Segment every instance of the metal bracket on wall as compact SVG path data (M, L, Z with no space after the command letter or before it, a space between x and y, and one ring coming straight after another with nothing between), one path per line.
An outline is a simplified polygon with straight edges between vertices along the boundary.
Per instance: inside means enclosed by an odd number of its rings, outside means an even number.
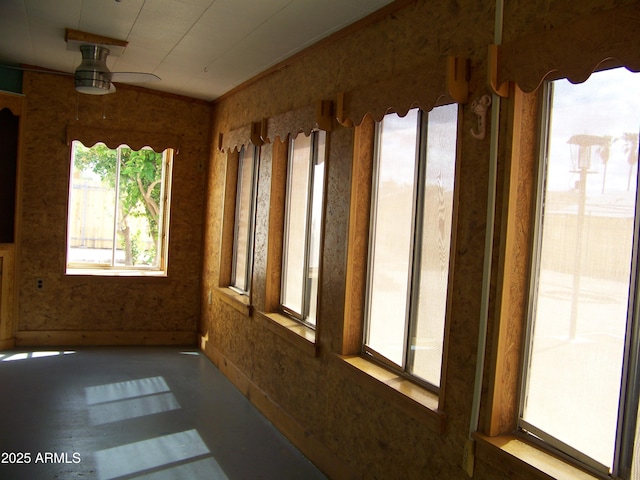
M480 140L485 138L486 134L486 114L488 109L492 102L490 96L485 94L471 103L471 108L473 112L477 117L477 130L472 128L470 131L473 137Z

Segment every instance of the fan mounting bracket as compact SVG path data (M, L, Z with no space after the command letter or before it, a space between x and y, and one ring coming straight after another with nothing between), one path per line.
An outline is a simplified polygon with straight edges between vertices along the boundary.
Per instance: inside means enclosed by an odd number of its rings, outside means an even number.
M66 27L65 32L65 39L68 51L80 51L80 46L83 45L90 44L102 46L108 48L110 56L120 56L124 51L129 42L126 41L112 38L72 29Z

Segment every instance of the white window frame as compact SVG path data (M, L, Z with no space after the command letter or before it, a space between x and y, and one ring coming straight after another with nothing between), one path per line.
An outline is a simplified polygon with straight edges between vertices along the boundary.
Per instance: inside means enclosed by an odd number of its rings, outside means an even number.
M110 263L98 263L73 261L68 258L72 232L70 215L71 211L72 190L74 186L73 177L73 168L75 160L75 145L83 145L81 141L73 140L71 149L68 206L67 218L66 275L147 276L168 276L168 257L169 227L172 181L174 149L170 148L165 149L162 153L163 157L163 180L161 184L161 214L158 220L158 241L155 265L140 265L128 266L115 264L116 235L115 226L113 234L114 238ZM123 144L111 150L116 151L117 158L120 159L120 152L122 147L130 148ZM114 208L118 206L118 188L116 185L116 201ZM116 171L119 177L120 167L118 163ZM151 147L143 147L141 150Z
M328 135L323 130L313 130L311 134L311 145L309 159L309 171L307 195L307 210L305 222L304 257L304 277L309 280L312 273L310 263L312 240L312 227L314 204L314 191L318 187L315 169L318 165L324 165L321 186L321 204L316 206L319 210L319 237L317 243L319 262L316 274L316 290L314 296L311 281L306 281L302 291L301 307L300 311L290 307L285 302L287 283L287 263L290 238L289 231L290 194L295 187L290 172L295 150L295 137L289 138L289 144L287 164L287 175L285 201L285 207L280 304L281 311L288 316L310 328L315 329L317 324L317 310L319 283L321 272L321 259L324 216L324 199L325 193Z
M399 374L437 393L441 387L412 373L410 366L410 357L412 356L411 339L417 328L418 300L420 285L420 268L422 255L430 252L422 252L422 240L426 183L428 132L428 113L418 109L417 133L415 153L415 173L413 191L413 217L411 237L411 247L412 253L409 262L408 297L405 306L404 347L402 365L397 364L367 344L370 326L373 266L373 243L375 238L376 222L377 192L382 122L376 122L372 182L369 240L367 266L367 278L362 349L365 356L393 370ZM449 267L447 271L451 272L451 263L454 244L453 240L454 232L450 231ZM457 160L458 127L460 111L458 107L456 115L456 164ZM450 294L451 283L449 278L447 285L447 301ZM455 194L452 215L455 216ZM443 356L444 352L445 335L443 330ZM446 331L447 312L445 311L445 327ZM440 384L443 372L441 368L440 375ZM456 167L454 175L458 176ZM454 176L454 185L457 183Z
M238 162L234 228L231 281L229 288L242 295L250 295L253 265L253 255L255 235L255 215L257 203L257 190L260 147L252 145L242 147L238 157ZM239 243L240 221L243 214L247 215L248 223L245 241L247 246L244 253L245 263L243 267L238 263L239 254ZM250 199L247 212L242 212L241 198L247 186L250 190ZM251 168L250 185L244 185L242 171L248 164Z
M535 301L540 273L542 234L544 215L544 194L546 182L553 88L553 81L549 80L543 83L543 99L541 111L539 157L533 233L533 251L530 278L529 305L524 338L522 372L520 386L518 418L518 433L529 441L551 451L569 462L578 464L586 470L602 478L631 479L634 448L634 440L638 437L637 426L638 401L640 396L640 287L640 270L638 266L640 247L640 177L637 169L636 173L637 188L636 193L630 280L630 291L628 301L624 353L621 376L620 396L613 464L611 470L585 454L540 429L523 419L523 413L526 401L527 377L530 366L532 351L533 326L535 319Z

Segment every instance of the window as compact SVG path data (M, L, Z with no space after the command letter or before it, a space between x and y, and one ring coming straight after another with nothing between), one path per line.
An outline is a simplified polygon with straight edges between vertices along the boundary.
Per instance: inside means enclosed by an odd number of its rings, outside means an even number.
M137 274L145 272L166 273L168 229L168 212L172 158L173 153L170 148L158 154L148 147L135 151L123 145L115 149L110 149L101 143L89 148L74 140L72 147L68 216L67 273L91 273L121 271Z
M301 134L290 140L287 173L285 212L281 298L281 305L284 312L311 327L316 326L316 314L320 257L321 229L323 209L325 153L326 133L322 131L314 131L309 137Z
M520 397L519 430L531 438L567 455L596 472L630 479L638 400L638 315L640 311L637 263L639 233L637 188L638 132L640 117L640 77L622 68L594 73L585 83L574 85L565 80L547 82L545 96L541 169L539 177L537 220L523 379Z
M252 146L242 148L239 154L237 186L236 191L236 207L234 229L233 260L232 271L231 288L245 295L249 293L251 282L252 263L255 217L257 182L258 147Z
M376 126L376 152L374 157L368 270L364 351L368 354L394 368L421 380L438 389L440 383L444 330L448 292L448 278L452 228L458 111L456 104L437 107L427 114L417 109L410 110L404 118L390 113Z

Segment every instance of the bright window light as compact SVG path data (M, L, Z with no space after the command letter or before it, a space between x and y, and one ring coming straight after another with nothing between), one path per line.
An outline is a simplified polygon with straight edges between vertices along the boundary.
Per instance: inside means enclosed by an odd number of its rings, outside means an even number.
M533 276L526 360L521 398L520 429L597 470L617 475L623 466L614 460L632 449L637 405L635 378L626 387L628 367L634 368L634 353L640 346L632 343L633 329L637 328L637 280L634 275L638 250L637 199L638 130L640 122L640 76L622 68L595 73L584 83L575 85L563 79L548 83L543 131L544 141L539 190L537 238Z
M440 383L448 287L457 140L458 106L454 104L437 107L428 114L413 108L404 118L390 113L377 125L369 251L369 275L367 289L365 352L391 366L411 375L430 386L438 388Z
M166 274L170 183L173 152L170 148L159 154L148 147L135 151L123 145L115 149L110 149L101 143L88 148L78 141L74 141L72 150L68 213L67 273L97 274L112 271L126 271L130 274L140 274L153 272Z
M315 327L320 261L321 228L322 224L325 168L325 152L326 132L316 131L309 136L301 134L290 140L289 149L285 217L281 299L282 310L308 326Z

